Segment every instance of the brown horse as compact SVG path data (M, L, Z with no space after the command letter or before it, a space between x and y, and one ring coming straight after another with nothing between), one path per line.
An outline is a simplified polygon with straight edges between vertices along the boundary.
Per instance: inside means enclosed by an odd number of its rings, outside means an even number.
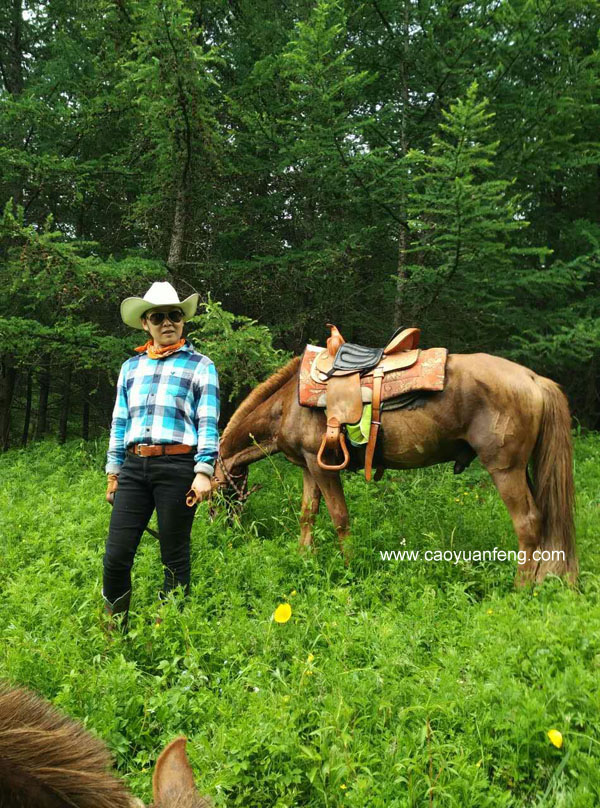
M510 514L519 543L518 583L542 580L549 573L567 576L572 583L577 575L573 522L574 494L570 416L567 400L556 383L506 359L486 354L450 354L447 361L445 390L426 396L412 408L383 411L375 465L383 468L407 469L454 461L456 472L463 470L476 455L490 474ZM323 410L301 407L298 401L298 376L301 358L297 357L251 392L232 416L222 436L215 486L231 487L237 474L241 480L249 464L279 451L304 470L300 545L311 546L314 521L322 495L338 534L342 550L349 531L349 518L339 472L322 470L316 457L327 424ZM528 472L528 461L532 460L533 482Z
M106 746L77 723L59 713L52 705L27 690L4 687L0 689L0 808L139 808L144 803L129 795L121 781L109 771L110 757ZM198 794L195 788L192 771L185 750L185 738L177 738L164 749L156 763L153 779L154 808L210 808L212 803Z

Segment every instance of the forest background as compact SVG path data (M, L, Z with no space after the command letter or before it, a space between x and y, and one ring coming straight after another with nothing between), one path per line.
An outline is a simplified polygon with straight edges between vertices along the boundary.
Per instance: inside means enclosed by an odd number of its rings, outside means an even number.
M170 280L184 297L197 290L204 304L190 329L200 348L215 360L222 379L225 419L248 388L308 342L324 343L326 322L336 322L348 340L381 346L397 325L420 325L425 346L444 345L454 352L488 351L519 361L563 384L580 424L600 428L600 161L599 52L600 5L590 0L494 0L490 2L291 0L55 0L51 3L7 0L0 10L0 448L48 435L92 437L109 427L117 369L142 339L119 321L119 301L128 295L142 295L153 280Z

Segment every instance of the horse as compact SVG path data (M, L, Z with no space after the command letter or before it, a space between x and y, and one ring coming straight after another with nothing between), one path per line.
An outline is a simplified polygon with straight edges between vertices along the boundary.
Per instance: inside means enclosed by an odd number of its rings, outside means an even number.
M144 808L144 803L129 794L124 785L110 770L110 757L107 747L78 723L63 715L47 701L28 690L4 685L0 689L0 808ZM158 757L153 776L154 808L211 808L212 802L197 793L193 775L185 750L186 738L180 737L168 744Z
M384 469L411 469L454 461L456 474L465 469L474 458L478 457L493 481L510 514L519 545L516 585L540 582L550 573L566 577L573 584L578 573L574 534L574 487L572 461L571 418L567 399L558 384L521 365L498 356L478 354L448 354L444 390L423 396L409 408L383 411L374 465ZM298 402L298 377L302 357L295 357L251 392L232 415L222 434L212 490L241 491L247 482L248 465L279 452L303 471L303 489L300 522L300 548L311 548L314 522L323 496L339 539L341 551L347 561L344 543L349 534L349 516L339 472L321 469L316 457L327 425L324 410L302 406ZM361 466L360 449L355 449L351 471ZM527 468L531 460L533 479Z

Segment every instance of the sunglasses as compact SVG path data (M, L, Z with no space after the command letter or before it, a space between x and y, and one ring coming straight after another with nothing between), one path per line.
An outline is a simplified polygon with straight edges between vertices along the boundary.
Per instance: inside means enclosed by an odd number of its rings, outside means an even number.
M166 317L172 324L177 324L181 322L184 316L183 310L173 310L168 312L152 312L147 315L147 319L155 326L160 325Z

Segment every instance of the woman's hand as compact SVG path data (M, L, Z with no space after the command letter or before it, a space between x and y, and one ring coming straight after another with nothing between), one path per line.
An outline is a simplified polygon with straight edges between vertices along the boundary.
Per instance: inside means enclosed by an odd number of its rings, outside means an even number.
M212 490L211 478L199 471L195 476L190 489L186 497L186 504L191 508L199 502L210 498Z

